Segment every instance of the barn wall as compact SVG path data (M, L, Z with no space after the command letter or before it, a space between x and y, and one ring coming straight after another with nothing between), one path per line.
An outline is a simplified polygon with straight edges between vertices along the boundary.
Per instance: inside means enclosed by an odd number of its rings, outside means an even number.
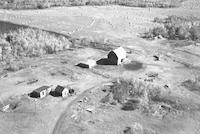
M118 65L118 58L116 54L112 51L108 54L108 61L110 64L111 65Z
M40 91L40 98L44 98L46 95L46 91L42 91L41 93ZM43 94L44 92L44 96Z

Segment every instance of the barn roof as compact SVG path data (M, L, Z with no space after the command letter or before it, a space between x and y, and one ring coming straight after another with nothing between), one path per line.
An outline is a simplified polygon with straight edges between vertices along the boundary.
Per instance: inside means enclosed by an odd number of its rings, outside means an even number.
M48 88L50 87L48 86L44 86L40 87L34 90L36 92L40 93L42 91L47 89Z
M65 87L58 85L55 89L56 92L62 92L65 88Z
M117 55L117 57L120 59L126 58L126 50L125 52L124 48L120 47L112 51Z
M118 48L111 51L110 51L109 55L110 53L114 53L117 57L118 59L122 59L126 58L126 52L124 48L122 47L120 47Z

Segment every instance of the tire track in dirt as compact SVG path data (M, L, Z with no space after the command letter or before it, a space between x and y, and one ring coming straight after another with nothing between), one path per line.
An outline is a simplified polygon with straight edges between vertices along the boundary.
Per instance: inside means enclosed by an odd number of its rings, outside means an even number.
M69 108L77 101L80 100L78 99L82 97L86 94L85 93L93 89L94 90L99 89L97 88L101 87L104 82L101 82L85 90L78 96L73 100L66 106L66 110L64 110L64 111L60 116L56 123L56 124L53 129L51 134L62 134L61 131L62 133L62 128L65 121L66 121L65 118L70 112Z

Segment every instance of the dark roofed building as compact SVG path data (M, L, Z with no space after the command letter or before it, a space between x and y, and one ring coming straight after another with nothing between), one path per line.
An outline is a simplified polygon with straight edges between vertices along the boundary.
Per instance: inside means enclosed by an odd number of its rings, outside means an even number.
M30 95L31 97L38 98L42 98L46 97L46 95L50 92L51 88L48 86L42 86L42 87L35 89Z
M58 85L55 89L55 94L58 96L66 97L68 95L69 91L68 89L62 86Z

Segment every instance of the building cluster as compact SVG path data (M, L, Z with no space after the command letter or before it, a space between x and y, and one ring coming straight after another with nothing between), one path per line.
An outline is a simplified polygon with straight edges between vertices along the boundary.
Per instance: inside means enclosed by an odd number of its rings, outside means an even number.
M82 62L77 65L78 66L84 68L91 68L97 65L119 65L123 63L123 62L126 58L126 52L124 48L120 47L118 48L113 50L108 53L107 58L103 58L97 61L91 60L91 59L85 62ZM44 85L46 86L42 86L34 90L30 93L28 95L33 98L44 98L49 95L56 97L60 97L65 98L74 94L75 94L75 90L69 87L59 85L55 86L48 86ZM3 106L2 111L0 108L0 111L8 112L10 109L10 104ZM27 84L31 84L36 82L39 80L34 80L30 82Z
M107 58L103 58L97 61L95 61L90 59L84 62L79 63L77 66L84 68L92 68L97 65L118 65L122 64L124 59L126 59L126 52L124 48L122 47L118 47L118 48L113 50L108 53Z
M52 87L54 86L43 86L36 89L32 91L29 95L30 97L37 98L43 98L50 94L51 95L55 97L59 97L60 96L64 98L71 95L75 93L74 89L71 88L58 85L54 88Z

